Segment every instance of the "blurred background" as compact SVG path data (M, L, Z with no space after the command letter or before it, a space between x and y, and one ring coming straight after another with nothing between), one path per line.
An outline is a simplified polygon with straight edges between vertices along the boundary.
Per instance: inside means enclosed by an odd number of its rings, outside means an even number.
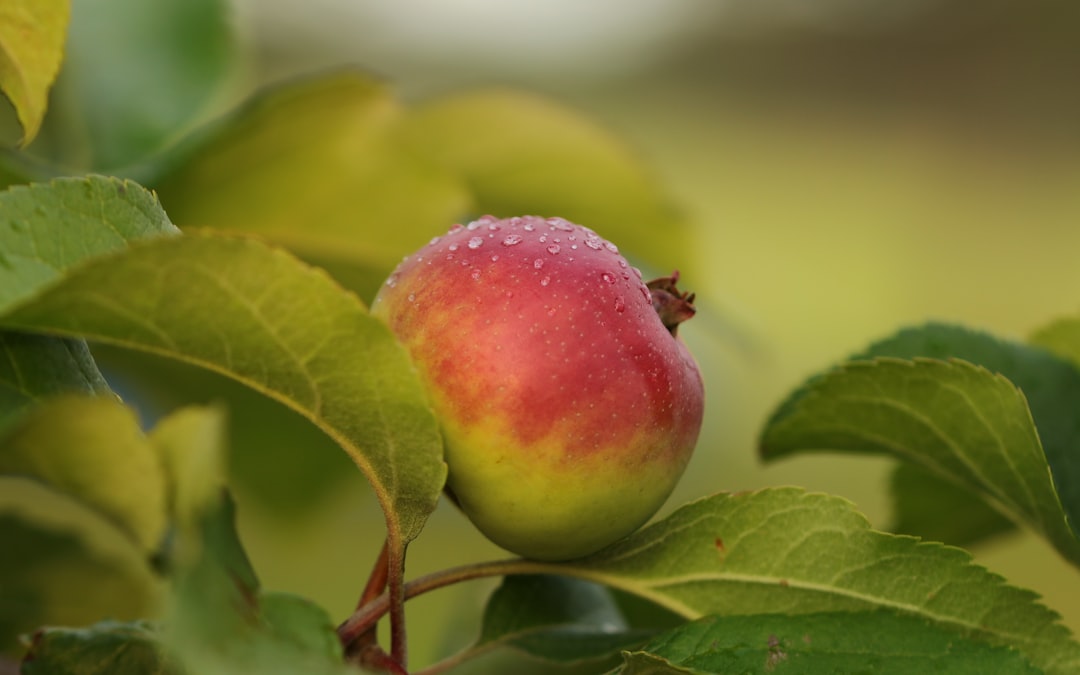
M709 402L704 436L687 476L666 508L710 492L796 484L850 498L879 528L888 526L887 461L818 456L762 466L756 458L756 437L772 408L804 378L904 326L940 318L1020 339L1039 326L1080 306L1080 41L1080 5L1056 2L920 0L901 3L842 0L739 2L717 0L445 1L312 0L304 3L237 0L236 19L245 37L253 78L266 81L344 62L357 63L385 77L411 102L480 85L508 85L542 93L578 109L629 142L692 218L697 242L685 267L700 271L684 283L698 292L706 310L683 332L704 368ZM353 595L326 580L363 576L375 549L353 535L360 521L374 518L371 500L358 485L326 496L324 512L286 532L276 517L248 510L244 527L267 582L311 593L339 613L347 611ZM1080 628L1080 590L1075 572L1034 536L1010 533L974 550L979 561L1017 584L1038 590L1075 630ZM484 545L456 512L443 508L410 553L416 574L449 559L471 560ZM447 591L450 603L412 612L476 613L480 602L466 589Z
M934 319L960 323L1014 339L1080 307L1080 41L1080 4L1046 1L857 0L590 0L411 0L233 0L231 10L244 66L215 105L221 109L263 84L344 64L358 65L384 78L408 105L477 87L508 86L544 95L578 111L629 143L692 222L692 246L667 266L684 269L684 285L697 292L703 311L681 333L702 364L708 397L705 431L688 473L663 512L708 493L792 484L847 497L881 529L890 524L886 460L816 455L763 466L756 457L757 436L773 407L806 378L902 327ZM306 452L309 471L277 467L250 438L234 454L242 533L265 587L309 595L340 618L350 613L379 547L383 523L375 500L343 454L285 416L270 417L238 389L215 380L213 386L232 402L233 426L255 427L268 443L280 425L289 425L289 442ZM1080 629L1080 589L1075 571L1034 536L1013 532L974 549L977 560L1016 584L1037 590L1074 630ZM473 636L489 584L454 587L412 603L414 664L427 663ZM464 518L444 503L410 551L410 575L502 554L475 534Z

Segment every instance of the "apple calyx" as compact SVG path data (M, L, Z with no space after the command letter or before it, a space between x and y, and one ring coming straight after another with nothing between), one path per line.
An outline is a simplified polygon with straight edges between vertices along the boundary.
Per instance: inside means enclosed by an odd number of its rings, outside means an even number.
M693 303L697 294L679 291L677 287L680 272L676 270L669 276L650 280L646 285L650 292L653 307L659 316L663 324L673 336L677 335L677 329L679 324L693 317L697 313Z

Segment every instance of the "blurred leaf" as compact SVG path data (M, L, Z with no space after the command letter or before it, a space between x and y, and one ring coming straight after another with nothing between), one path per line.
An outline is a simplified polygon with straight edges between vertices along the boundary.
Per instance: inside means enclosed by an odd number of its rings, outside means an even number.
M105 621L86 628L47 628L37 633L20 669L21 675L136 675L178 673L166 656L159 642L157 633L147 622L139 621L128 623Z
M588 582L565 577L537 575L533 576L507 576L489 599L485 610L482 633L473 649L483 650L506 644L543 660L566 664L611 658L621 650L641 644L656 631L629 629L607 588Z
M702 671L677 666L662 657L646 652L624 652L624 666L612 672L621 675L711 675Z
M299 518L326 504L337 488L346 485L351 489L364 490L367 484L350 459L332 439L299 414L266 396L220 374L160 356L98 344L94 349L95 358L115 388L138 400L141 413L152 415L190 405L200 404L210 399L220 402L229 412L228 439L228 472L230 485L242 492L244 499L258 498L260 509L271 511L275 516Z
M851 414L861 415L867 406L881 408L883 416L897 403L892 400L855 400L841 393L843 377L861 378L871 388L875 377L884 377L883 384L904 369L891 368L892 375L875 375L861 371L844 377L841 371L812 378L778 407L764 433L762 454L767 460L802 450L842 450L856 452L885 452L916 462L984 498L997 501L997 509L1017 522L1027 522L1050 539L1066 557L1076 561L1078 547L1072 534L1058 526L1048 502L1036 508L1032 501L1046 499L1044 492L1027 493L1031 485L1045 483L1046 463L1050 464L1052 487L1067 518L1067 529L1072 530L1080 517L1080 417L1074 413L1080 402L1080 372L1066 361L1036 347L1003 341L990 335L956 326L929 324L923 327L908 329L875 344L856 359L880 356L904 358L923 356L943 359L955 357L975 363L1007 377L1022 393L1010 392L1011 387L987 375L971 376L986 382L972 385L987 397L1002 396L1002 401L984 401L987 410L1003 405L1012 411L1010 417L985 420L965 399L966 391L949 392L951 379L964 378L958 371L938 385L921 380L934 366L920 366L922 374L908 373L922 388L921 393L888 392L890 396L901 395L915 399L916 408L932 406L930 400L917 398L935 393L948 398L965 417L951 420L944 428L953 428L963 442L954 449L939 447L935 450L913 446L900 449L889 435L872 442L849 437L841 447L838 438L817 438L808 446L795 438L782 448L769 438L775 427L786 424L796 409L801 419L805 418L804 401L812 391L817 406L832 406L818 391L829 378ZM1033 419L1037 432L1032 442L1008 449L1006 463L1021 454L1029 458L1018 467L996 464L993 458L999 451L999 438L993 436L993 426L1013 426L1002 438L1015 437ZM981 448L983 461L991 465L967 467L971 460L958 455L951 469L938 465L925 455L929 452L960 453L965 449ZM927 432L924 421L907 417L897 408L895 421L886 434L909 433L908 441ZM1029 487L995 483L1011 472L1027 473L1030 483ZM844 423L838 404L826 414L841 426L872 423L855 416ZM977 475L987 467L991 474L985 479ZM828 419L808 420L814 424L829 424ZM945 414L939 409L931 417ZM950 439L938 439L939 446Z
M23 478L0 476L0 629L0 651L18 653L16 637L45 625L81 626L107 618L132 619L149 615L155 611L159 593L158 582L152 573L144 552L135 547L129 538L95 512L38 482Z
M80 0L73 4L66 59L56 84L51 114L46 118L41 137L29 150L36 156L71 171L119 172L157 152L193 123L219 93L232 68L235 49L229 3L225 0Z
M439 498L446 472L438 428L404 350L381 322L369 316L359 300L337 287L323 272L309 268L287 254L258 242L205 233L151 241L118 255L78 267L63 280L0 319L8 327L80 336L173 357L219 371L264 392L305 415L343 446L371 482L387 516L391 536L407 542L418 534Z
M890 487L893 505L894 523L890 530L898 533L915 535L928 540L945 542L959 546L967 546L1015 529L1015 524L992 508L983 500L966 490L957 489L955 484L910 463L902 463L893 470Z
M903 360L882 357L873 361L854 361L816 379L784 415L774 417L762 435L762 455L771 459L802 451L821 450L886 453L917 464L943 478L963 486L995 504L995 508L1043 535L1069 560L1080 565L1080 545L1067 520L1046 463L1046 459L1023 394L1008 379L963 361Z
M962 550L871 530L867 521L844 500L791 488L774 488L751 493L722 494L692 502L616 544L588 558L561 564L531 564L533 570L549 573L566 574L636 593L693 620L709 614L732 616L752 612L796 615L824 612L862 612L883 608L922 618L954 634L1020 650L1032 663L1050 673L1072 673L1080 666L1080 648L1054 612L1036 603L1036 594L1005 585L1001 578L972 563L969 555Z
M686 269L689 232L684 219L634 153L610 133L573 111L544 98L524 93L497 90L474 92L441 98L416 109L406 127L416 152L429 156L464 180L473 193L475 214L489 213L502 217L531 214L563 217L591 228L660 270Z
M155 187L173 219L185 226L200 226L259 233L304 254L380 272L372 273L382 279L404 255L444 232L469 209L469 196L455 177L406 149L397 137L402 108L385 85L358 71L345 71L285 84L265 91L212 130L192 140L186 157Z
M773 673L825 674L865 672L886 675L940 672L956 675L1015 674L1035 675L1041 672L1015 651L957 638L956 634L919 618L879 611L856 613L828 613L793 616L779 615L756 615L733 617L707 617L658 636L638 652L627 654L622 674L671 672L760 674ZM677 668L669 670L658 668L650 657L660 656Z
M1037 330L1031 337L1031 342L1075 364L1080 366L1080 317L1071 317L1057 320Z
M336 626L326 611L305 598L285 593L263 593L259 601L262 617L276 640L290 643L303 652L324 655L333 662L340 662L344 659L343 648L336 631Z
M49 91L63 61L63 48L71 11L70 0L9 0L0 5L0 88L13 105L23 129L23 145L29 143L37 134L46 111Z
M178 233L158 204L152 193L131 182L94 176L83 179L59 179L46 184L13 187L0 194L0 310L15 304L60 277L65 270L87 259L125 247L129 242L154 236Z
M177 410L158 422L150 433L150 440L157 449L169 486L169 514L180 528L195 527L210 504L216 504L226 486L226 470L224 465L226 424L224 411L217 407L192 407Z
M157 455L143 435L132 411L113 398L60 397L34 408L0 440L0 475L20 475L39 480L95 510L127 534L135 545L148 552L157 549L166 526L166 486Z
M189 409L173 415L155 429L155 439L162 444L174 469L181 491L177 501L187 516L178 531L175 579L166 624L166 643L187 672L209 675L216 673L294 673L333 674L349 672L342 664L342 651L333 625L324 611L294 596L260 594L258 581L237 534L233 501L225 491L215 489L221 477L214 473L223 453L224 433L220 411L213 409ZM212 470L201 470L209 464Z
M0 331L0 435L16 417L22 409L47 397L67 393L102 395L110 393L110 389L100 373L84 342L15 332Z

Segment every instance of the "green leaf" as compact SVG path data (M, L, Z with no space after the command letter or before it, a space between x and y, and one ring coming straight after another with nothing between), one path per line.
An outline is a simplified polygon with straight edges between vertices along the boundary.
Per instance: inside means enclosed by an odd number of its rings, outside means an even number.
M155 186L173 219L180 224L257 233L304 254L355 268L380 270L373 275L383 279L402 256L441 234L470 209L469 196L457 178L404 147L397 135L403 111L387 86L360 72L348 70L282 85L263 92L215 128L192 140L184 158Z
M1075 364L1080 366L1080 317L1070 317L1057 320L1037 330L1031 337L1031 342L1036 345L1042 347Z
M154 577L144 551L136 548L128 537L94 511L34 480L0 475L0 580L0 651L19 653L17 637L45 625L81 626L107 618L134 619L154 612L160 599L159 580Z
M490 90L445 97L416 108L407 129L416 152L429 156L466 181L473 194L475 212L506 216L532 214L563 217L592 228L650 264L666 272L685 263L689 232L688 224L640 160L624 143L580 114L538 96L506 90Z
M176 238L160 238L73 270L61 281L0 319L8 327L77 336L173 357L226 374L282 402L306 416L338 442L368 477L387 515L391 537L407 543L419 533L438 499L446 474L438 428L404 350L381 322L369 316L362 304L319 271L307 267L284 252L254 241L205 232Z
M579 561L546 565L531 563L530 571L574 576L633 592L693 620L709 614L729 616L751 613L806 614L824 612L862 612L884 608L918 617L961 636L1018 649L1035 665L1050 673L1073 673L1080 665L1080 648L1054 612L1036 603L1034 593L1007 586L1002 579L971 563L970 555L959 549L875 531L845 500L791 488L774 488L751 493L723 494L695 501L601 552Z
M216 504L226 487L225 448L226 421L224 411L217 407L197 407L193 406L175 411L160 421L150 433L150 439L158 451L169 486L169 515L180 528L196 527L210 505Z
M607 589L589 582L560 576L537 575L533 576L508 576L488 600L484 615L482 633L473 649L486 650L506 643L539 659L566 664L610 658L621 650L641 644L656 631L630 629Z
M29 150L36 156L68 170L116 173L160 150L206 112L232 72L235 51L229 3L225 0L156 0L152 4L139 0L81 0L73 3L66 61L54 88L53 114L48 115L40 139Z
M332 623L325 612L300 598L279 594L260 594L258 581L237 535L233 502L227 492L212 489L219 479L214 473L223 448L224 434L220 411L213 409L188 409L172 416L155 430L155 439L161 443L181 489L177 502L188 516L178 529L173 590L167 613L165 642L187 672L205 674L282 672L336 675L350 672L342 663L343 654ZM185 482L195 482L209 489L197 485L184 488ZM200 472L209 462L212 470Z
M46 184L13 187L0 193L0 311L11 306L58 279L67 269L91 258L123 248L130 242L150 237L177 233L151 192L133 183L110 178L90 177L83 179L59 179Z
M808 450L887 453L914 463L974 493L1015 522L1024 522L1048 539L1069 560L1080 563L1080 545L1072 529L1077 520L1073 505L1080 505L1080 462L1074 458L1080 448L1080 424L1071 410L1080 398L1080 371L1051 354L1035 348L1003 342L987 335L951 326L933 325L903 332L870 348L870 354L958 354L970 357L1005 376L959 361L881 359L853 362L811 380L781 405L762 434L762 454L767 460Z
M49 90L61 66L64 42L71 11L70 0L10 0L0 4L0 89L13 105L23 130L23 145L29 143L37 134L47 108Z
M893 470L890 486L893 505L894 521L889 531L918 536L933 541L940 541L959 546L970 545L1014 529L1016 525L970 491L957 489L956 485L910 463L902 463Z
M919 618L880 611L865 613L828 613L793 616L781 615L757 615L733 617L709 617L693 622L657 637L639 651L625 655L626 665L620 673L739 673L747 675L773 673L805 674L866 673L901 675L938 672L956 675L1011 674L1036 675L1041 672L1014 650L957 638L956 634ZM656 656L676 667L666 670L655 665Z
M87 628L46 628L35 634L20 671L21 675L144 675L152 673L160 675L179 672L169 660L158 640L157 632L147 622L141 621L126 623L104 621Z
M100 373L84 342L22 333L0 331L0 435L18 417L23 409L48 397L63 394L105 395L111 391Z
M128 535L134 544L148 552L156 550L166 527L165 482L157 455L143 435L133 412L113 398L60 397L34 408L0 440L0 475L19 475L34 478L75 499L99 513Z
M342 645L338 637L335 625L326 611L305 598L285 593L263 593L259 600L261 614L275 640L289 643L295 646L299 651L316 655L324 655L332 662L341 662L344 658Z

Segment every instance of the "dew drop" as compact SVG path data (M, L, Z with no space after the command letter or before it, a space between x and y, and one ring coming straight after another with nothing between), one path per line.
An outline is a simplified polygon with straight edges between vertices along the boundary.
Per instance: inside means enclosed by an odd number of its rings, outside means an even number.
M448 245L448 250L452 252L456 251L459 249L459 245L455 243Z
M577 244L572 244L571 247L572 250L577 250L578 248Z
M497 231L500 229L498 224L493 222L488 225L488 229L492 231Z
M473 250L477 249L481 247L483 243L483 239L480 237L472 237L468 242L468 248Z
M640 269L636 267L633 267L632 270L636 275L639 279L644 278Z
M601 275L601 279L605 282L609 284L614 284L615 280L614 276L604 271Z
M524 238L520 235L514 234L510 234L505 237L501 243L505 246L513 246L519 244Z
M481 227L481 223L478 221L472 221L466 226L469 231L473 231Z
M429 245L434 245L438 243L442 238L441 236L435 236L429 241Z
M628 267L628 264L625 259L619 259L618 263L620 267L624 269Z
M529 223L527 223L523 225L523 229L528 232L533 232L535 228L533 224Z
M554 316L557 312L556 308L552 307L547 311L547 316Z
M450 261L454 259L455 257L453 253L447 253L445 257L446 260Z
M407 297L407 298L410 303L415 302L416 298L416 297L415 293L410 293Z
M599 250L603 247L601 240L595 236L591 236L584 239L586 246L594 250Z
M540 281L541 286L548 286L550 282L550 277L548 276L544 276Z
M620 297L616 297L614 303L614 307L617 313L622 313L625 311L625 301Z
M548 224L556 229L563 231L573 231L573 226L567 221L565 219L556 217L547 219Z
M614 253L618 253L619 251L618 247L614 244L609 242L604 242L604 246L610 251Z
M471 278L474 280L479 280L480 276L481 276L481 272L479 268L474 268L470 274Z
M553 244L549 246L546 249L550 254L555 255L559 253L561 249L558 244Z
M541 235L539 238L539 242L542 243L546 243L547 239L547 236L545 235Z
M464 227L462 224L458 223L459 224L455 224L450 228L449 233L455 233L460 231L464 229Z
M492 255L490 259L493 262L497 262L499 259L499 255L495 254L496 255Z
M543 260L539 258L538 258L533 261L533 267L538 270L542 268L544 264Z

